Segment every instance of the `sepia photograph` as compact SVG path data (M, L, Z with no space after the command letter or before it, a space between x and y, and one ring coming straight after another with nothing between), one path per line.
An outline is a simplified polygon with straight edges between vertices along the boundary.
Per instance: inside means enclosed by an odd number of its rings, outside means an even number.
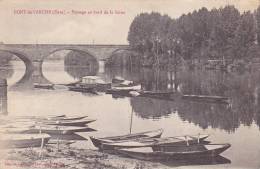
M260 18L260 0L76 0L0 0L0 169L260 169Z

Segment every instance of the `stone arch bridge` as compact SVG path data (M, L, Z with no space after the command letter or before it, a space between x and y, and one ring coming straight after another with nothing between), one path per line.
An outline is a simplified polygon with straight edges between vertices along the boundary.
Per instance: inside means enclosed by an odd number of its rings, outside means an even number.
M15 55L21 59L25 63L26 67L26 72L22 79L17 83L24 83L24 81L28 81L28 77L33 83L50 83L43 75L42 70L42 64L45 58L58 51L65 50L77 51L83 53L87 54L95 59L97 64L103 63L115 53L122 50L130 50L129 45L95 45L89 44L85 45L69 44L0 44L0 51L6 52Z

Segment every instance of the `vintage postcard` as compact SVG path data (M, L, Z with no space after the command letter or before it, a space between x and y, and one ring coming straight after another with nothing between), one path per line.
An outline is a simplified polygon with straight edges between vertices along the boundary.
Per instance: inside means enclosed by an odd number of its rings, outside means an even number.
M0 169L150 169L260 169L260 24L260 0L254 0L76 0L0 0Z

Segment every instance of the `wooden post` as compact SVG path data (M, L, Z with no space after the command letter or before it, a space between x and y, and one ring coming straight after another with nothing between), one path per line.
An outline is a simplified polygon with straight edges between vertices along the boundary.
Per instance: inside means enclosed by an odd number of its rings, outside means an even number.
M189 136L185 136L186 145L189 146L188 138L187 137Z
M132 131L132 127L133 115L133 106L132 109L130 122L130 135Z
M59 137L58 135L57 142L57 150L59 153ZM58 131L59 131L59 126L56 126Z

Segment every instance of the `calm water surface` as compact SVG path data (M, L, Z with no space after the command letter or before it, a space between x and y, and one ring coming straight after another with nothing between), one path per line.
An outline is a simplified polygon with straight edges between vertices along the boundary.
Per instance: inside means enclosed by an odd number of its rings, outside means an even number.
M163 136L169 136L191 134L206 133L210 134L209 140L215 143L231 143L232 147L221 155L230 160L231 164L216 165L214 168L229 168L233 167L244 168L260 168L260 100L259 96L260 92L260 72L228 73L209 71L183 71L179 72L175 75L165 71L156 71L145 69L130 71L117 69L101 71L96 73L105 80L110 81L113 76L119 75L129 80L139 81L144 89L151 90L173 90L175 88L184 93L189 94L201 94L222 95L227 96L232 98L232 104L230 105L211 103L185 101L181 100L169 101L144 98L114 98L110 95L103 94L99 95L93 95L67 91L64 87L59 87L55 90L39 90L27 88L12 87L24 76L25 68L22 62L13 61L11 69L1 73L7 80L9 85L8 94L8 110L10 116L23 115L54 115L58 114L75 115L87 115L91 118L97 119L97 121L89 125L98 130L97 132L87 133L84 135L105 136L124 134L128 134L131 128L132 132L138 132L162 128L164 129ZM65 68L63 61L45 61L43 67L43 75L50 81L57 84L72 82L76 80L84 74L84 69L71 69ZM81 147L94 148L89 141L82 144L75 145ZM133 110L132 126L130 126L131 114Z

